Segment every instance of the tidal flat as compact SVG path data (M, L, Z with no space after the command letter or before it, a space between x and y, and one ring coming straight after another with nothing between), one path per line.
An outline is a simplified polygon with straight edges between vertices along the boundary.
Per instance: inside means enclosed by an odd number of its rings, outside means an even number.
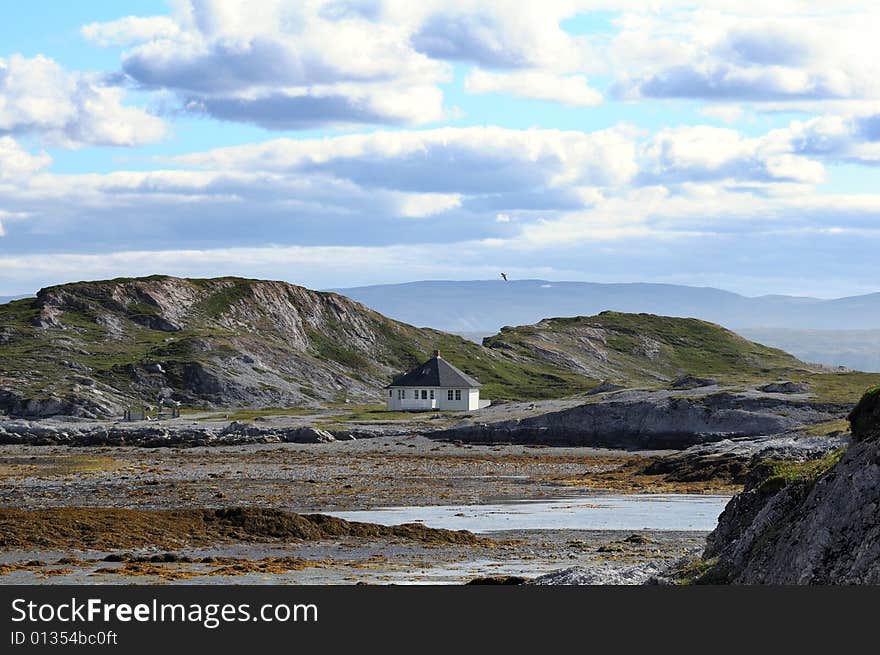
M355 584L462 584L474 579L527 580L572 566L590 570L597 582L620 583L641 582L677 560L701 550L708 530L733 488L723 483L671 484L642 470L662 452L627 452L602 449L444 443L418 436L396 436L321 444L276 444L183 448L82 447L8 445L0 447L0 583L116 583L233 584L278 583ZM688 523L689 505L678 503L683 522L651 522L652 506L632 505L640 498L662 502L663 494L673 494L666 503L688 498L677 494L717 494L692 497L699 521ZM326 532L276 527L317 513ZM646 511L631 522L615 522L614 503ZM434 525L439 514L470 531L453 533ZM374 524L410 523L410 530L382 530ZM584 514L571 515L571 508L581 505ZM396 517L390 508L409 509ZM590 512L605 517L597 525ZM218 528L217 514L227 522Z

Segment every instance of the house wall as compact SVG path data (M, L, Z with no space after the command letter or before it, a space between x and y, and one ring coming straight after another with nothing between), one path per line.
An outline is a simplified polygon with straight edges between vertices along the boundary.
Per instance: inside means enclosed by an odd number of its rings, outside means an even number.
M455 410L466 411L479 409L480 404L479 397L479 389L460 388L461 394L461 400L455 400L453 395L453 400L448 399L448 388L434 387L424 387L428 392L428 398L423 400L420 393L418 398L414 398L414 391L422 391L422 388L408 387L393 388L385 390L386 409L390 411L425 410L437 409L442 410ZM398 390L403 390L406 395L402 400L398 397ZM433 389L435 398L430 400L430 393Z

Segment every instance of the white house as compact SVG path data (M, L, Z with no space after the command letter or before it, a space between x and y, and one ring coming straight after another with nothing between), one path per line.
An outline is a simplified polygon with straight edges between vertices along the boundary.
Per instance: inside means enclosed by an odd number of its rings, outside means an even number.
M433 357L395 380L385 388L387 409L399 411L404 410L476 410L489 405L489 400L480 400L480 383L443 359L438 351L434 351Z

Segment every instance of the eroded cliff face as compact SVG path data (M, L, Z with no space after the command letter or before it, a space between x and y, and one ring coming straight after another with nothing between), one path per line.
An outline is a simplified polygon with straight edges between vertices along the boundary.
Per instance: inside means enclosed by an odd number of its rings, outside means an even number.
M700 579L706 582L726 582L740 584L880 584L880 392L880 388L868 391L849 416L852 428L852 442L845 453L839 452L819 460L798 464L768 464L764 471L753 479L744 492L734 497L719 519L719 525L709 537L703 559L707 569Z
M792 400L766 395L724 392L690 394L672 391L642 391L630 390L611 394L600 400L519 420L464 424L454 428L430 433L431 438L479 443L535 443L549 445L606 447L632 449L681 449L696 445L729 439L782 434L807 424L824 422L841 415L841 408L837 405Z
M37 296L0 306L0 410L16 416L39 417L60 414L91 416L117 415L130 403L153 403L160 393L186 405L223 407L311 405L330 402L376 402L391 376L420 362L439 346L452 362L489 384L514 386L531 373L525 367L496 352L454 336L393 321L341 295L318 292L284 282L223 278L202 280L155 276L144 278L75 283L42 289ZM570 389L565 385L576 377L569 375L561 385L560 393L589 387L591 381L584 379Z

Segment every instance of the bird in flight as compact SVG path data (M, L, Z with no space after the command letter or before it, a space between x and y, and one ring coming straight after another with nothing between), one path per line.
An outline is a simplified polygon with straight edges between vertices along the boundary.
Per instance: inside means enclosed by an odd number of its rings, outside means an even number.
M500 274L503 279L505 282L508 281L507 274L503 272Z

